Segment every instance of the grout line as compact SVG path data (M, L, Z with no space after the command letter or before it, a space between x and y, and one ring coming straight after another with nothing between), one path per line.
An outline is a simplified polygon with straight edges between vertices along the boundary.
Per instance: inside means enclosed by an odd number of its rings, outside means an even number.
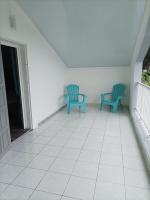
M105 123L105 128L102 141L102 148L100 154L99 163L98 164L98 168L96 180L93 194L93 200L95 199L96 187L98 180L98 176L100 168L101 157L102 155L102 151L104 143L104 140L106 133L108 121L108 117L107 115L107 119Z
M77 163L79 158L81 154L81 152L87 139L92 126L92 124L88 131L86 138L84 141L84 142L81 149L80 150L79 154L76 160L73 168L67 183L63 193L62 192L62 196L63 196L68 186L70 180L72 176L73 170L75 169L76 163ZM93 119L93 121L94 121L94 120Z
M47 144L39 144L41 145L43 146L39 152L38 153L20 152L22 153L31 154L29 155L34 155L30 162L25 166L17 165L3 162L1 163L5 165L18 166L22 168L22 169L18 175L9 183L6 183L0 182L7 185L5 189L4 189L2 193L11 185L16 186L22 188L32 189L33 191L29 197L28 200L30 199L34 191L40 191L42 190L37 190L38 185L39 185L49 171L58 174L64 174L68 176L69 177L66 186L62 195L43 191L43 192L60 196L60 200L61 199L66 196L64 194L68 186L71 177L77 177L85 179L95 180L95 179L73 175L73 171L75 168L77 164L77 162L83 162L88 163L88 161L80 161L79 158L84 148L84 146L90 134L90 132L94 127L94 123L99 121L99 113L93 114L92 112L92 117L87 117L79 115L79 116L83 117L80 119L81 123L77 120L80 124L73 132L73 127L66 128L66 131L71 129L71 133L67 139L64 144L60 146L56 145L53 145L49 144L49 142L53 140L55 137L60 136L64 136L64 134L61 134L61 129L65 129L65 124L71 123L72 119L74 124L75 123L77 118L70 118L66 117L63 124L60 129L56 131L56 132L52 137L44 136L42 137L46 137L50 138ZM77 157L74 161L75 161L74 165L70 174L59 172L52 170L50 170L56 159L68 160L72 160L72 159L62 158L64 157L59 157L59 155L62 151L64 149L78 149L79 153ZM38 184L34 189L32 188L16 185L12 184L22 172L28 168L34 169L37 170L42 171L44 172L42 177ZM29 167L30 163L43 151L43 149L47 147L48 146L56 147L60 148L60 149L56 156L42 155L54 159L47 170L40 169L34 168ZM76 136L75 134L76 132L80 132L81 129L86 129L87 131L86 137L84 137L84 141L81 147L82 148L78 148L66 147L67 142L74 136ZM106 122L104 119L105 125L104 133L102 136L103 140L98 142L102 143L102 146L100 151L97 174L93 195L93 200L94 200L95 196L96 186L98 179L98 175L100 167L101 162L102 150L104 143L104 139L106 135L107 126L108 122L112 115L111 116L107 114L107 115L103 116L103 118L106 118ZM120 136L122 155L122 162L124 178L125 197L126 199L126 190L125 179L125 175L124 171L126 167L124 165L123 155L124 157L123 150L122 132L121 127L121 120L120 115L117 117L119 121ZM35 134L36 138L43 135L41 134L46 130L50 129L50 127L57 124L58 119L60 120L62 115L59 115L59 117L53 121L53 123L49 125L46 129L42 129L40 133L42 133L39 135ZM130 187L148 190L150 189L136 186L132 186ZM88 119L90 121L91 125L87 127L85 126L87 125L81 126L84 124L88 123ZM40 143L28 142L24 142L27 143L34 144L38 144ZM67 196L71 199L70 200L74 198L72 197ZM88 150L86 151L91 151L95 152L92 150ZM116 183L112 183L117 185L119 185ZM19 152L21 151L17 151L15 152ZM98 127L94 128L97 129Z
M11 181L9 185L15 185L13 183L25 169L27 169L29 165L33 160L34 159L38 156L45 147L47 145L43 145L43 149L42 147L41 149L36 155L35 153L36 156L29 162L27 166L24 166L20 173ZM28 199L30 199L30 198L35 190L36 190L37 187L35 189L31 188L33 191L29 197ZM42 181L44 177L46 173L46 171L42 170L40 171L44 171L44 173L43 178L41 178ZM41 180L38 185L37 186L40 184ZM5 191L4 189L3 193ZM40 169L35 169L38 170ZM27 153L26 151L25 153ZM18 185L15 186L18 186L19 187ZM22 187L21 185L20 188L21 187ZM18 151L17 150L17 152L18 152ZM6 186L6 188L7 188L7 187ZM28 188L28 187L27 186L27 188Z
M46 171L45 172L42 178L38 184L35 188L32 193L28 199L30 199L32 195L34 192L34 190L35 192L37 188L44 178L49 170L50 170L51 167L54 163L58 157L58 155L62 150L63 148L64 150L64 147L67 142L70 138L72 135L71 133L71 136L70 135L64 145L60 148L60 150L57 154L57 155L54 160L51 164L48 170ZM71 177L71 174L70 177L68 180L68 183ZM39 152L40 153L44 148ZM48 145L44 145L44 147L46 146ZM58 134L57 133L57 135L58 135ZM36 157L35 156L35 158L36 158ZM31 163L31 162L30 161L30 163ZM58 172L57 173L58 175ZM61 172L61 174L62 174L62 173ZM65 191L65 190L64 189L64 191ZM61 195L60 194L60 196L61 196Z
M28 199L29 200L34 192L35 192L37 188L45 177L48 172L50 168L57 158L56 156L55 158L49 167L47 171L42 170L44 171L44 173L41 179L38 183L37 186L36 186ZM41 152L44 148L39 152L40 154ZM60 149L59 153L61 151L61 147ZM37 157L39 155L38 153ZM30 163L31 163L31 162L30 161Z
M18 176L22 173L25 168L26 167L22 167L22 169L16 177L9 183L7 183L8 185L4 190L2 193L3 194L7 188L11 185L14 185L12 183L15 181ZM6 165L7 165L7 164L6 163Z
M124 180L124 184L125 196L125 200L127 199L126 190L125 178L125 174L124 161L123 147L122 140L122 133L121 129L122 131L121 127L121 123L120 116L119 117L119 126L120 132L121 144L122 158L123 172Z

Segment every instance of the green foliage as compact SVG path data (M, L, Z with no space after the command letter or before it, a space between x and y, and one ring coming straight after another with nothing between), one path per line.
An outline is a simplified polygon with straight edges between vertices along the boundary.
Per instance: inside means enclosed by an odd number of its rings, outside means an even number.
M142 83L146 84L146 85L150 86L150 68L147 70L143 70L141 79Z

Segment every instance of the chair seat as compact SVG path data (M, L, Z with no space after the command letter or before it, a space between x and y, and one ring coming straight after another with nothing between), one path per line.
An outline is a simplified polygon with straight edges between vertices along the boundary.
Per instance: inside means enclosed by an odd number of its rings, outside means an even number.
M85 102L84 101L80 102L81 101L70 101L70 104L77 105L81 105Z
M113 105L115 102L116 101L108 100L103 100L103 104Z

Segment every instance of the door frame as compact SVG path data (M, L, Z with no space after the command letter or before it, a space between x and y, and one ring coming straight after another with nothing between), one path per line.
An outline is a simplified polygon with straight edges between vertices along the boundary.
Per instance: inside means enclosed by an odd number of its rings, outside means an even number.
M0 38L0 45L3 45L11 47L15 47L17 50L18 65L19 77L20 86L21 94L22 109L23 115L23 123L24 129L33 129L32 115L31 104L31 94L30 89L29 72L27 54L27 45L12 41Z

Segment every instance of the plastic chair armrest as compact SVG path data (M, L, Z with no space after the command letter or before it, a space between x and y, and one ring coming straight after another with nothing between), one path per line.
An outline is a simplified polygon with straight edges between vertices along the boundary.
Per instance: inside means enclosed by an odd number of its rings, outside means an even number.
M100 95L102 102L104 100L106 96L112 95L112 93L104 93Z
M113 93L105 93L101 94L101 96L113 95L111 94Z
M83 98L83 102L86 102L87 98L87 96L85 94L79 93L78 96L82 96Z
M69 96L70 95L66 94L64 96L66 103L70 102L69 101Z

